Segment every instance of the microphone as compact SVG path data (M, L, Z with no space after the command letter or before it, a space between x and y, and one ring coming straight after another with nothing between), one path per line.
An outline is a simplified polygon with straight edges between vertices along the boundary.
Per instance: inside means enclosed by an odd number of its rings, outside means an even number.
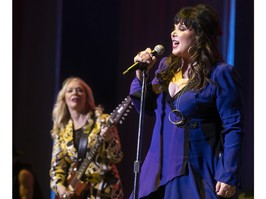
M129 72L135 70L139 69L145 65L146 65L146 63L136 62L135 63L128 68L128 69L123 72L123 76L124 75ZM153 48L155 49L151 51L153 52L151 52L153 56L162 55L164 52L164 47L161 45L157 45Z

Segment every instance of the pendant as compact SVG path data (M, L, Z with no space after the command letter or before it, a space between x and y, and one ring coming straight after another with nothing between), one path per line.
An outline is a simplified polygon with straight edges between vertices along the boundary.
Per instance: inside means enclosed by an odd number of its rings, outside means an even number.
M181 111L176 109L174 110L173 110L169 113L168 118L171 123L178 126L183 125L185 123L185 119Z

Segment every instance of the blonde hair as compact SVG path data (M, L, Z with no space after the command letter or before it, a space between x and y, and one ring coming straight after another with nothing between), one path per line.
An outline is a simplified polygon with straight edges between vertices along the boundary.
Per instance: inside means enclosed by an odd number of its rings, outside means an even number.
M93 92L92 91L88 84L80 78L78 77L69 77L63 82L62 87L58 94L56 103L55 104L53 108L52 115L53 122L52 137L55 137L57 133L65 127L71 117L67 106L65 100L65 95L67 87L71 81L76 80L80 82L86 94L86 105L87 109L86 112L89 113L90 111L94 111L96 107L94 100Z

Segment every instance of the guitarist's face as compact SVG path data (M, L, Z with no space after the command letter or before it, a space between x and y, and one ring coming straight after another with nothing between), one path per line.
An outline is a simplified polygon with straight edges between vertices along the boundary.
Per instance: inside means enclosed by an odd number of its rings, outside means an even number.
M85 110L86 99L86 95L83 87L79 80L75 79L74 79L68 84L65 95L65 100L67 105L70 110L74 110L80 112L84 112Z

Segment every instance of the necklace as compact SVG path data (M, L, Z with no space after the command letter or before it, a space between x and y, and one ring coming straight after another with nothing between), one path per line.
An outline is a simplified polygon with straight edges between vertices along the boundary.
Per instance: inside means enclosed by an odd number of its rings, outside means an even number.
M177 98L176 106L175 107L172 103L172 108L173 110L168 114L168 118L171 123L175 125L180 126L184 124L185 122L185 118L181 111L179 109L180 102L183 95L188 85L188 79L183 79L182 77L182 73L180 70L173 78L171 82L176 83L180 89Z
M73 120L74 125L74 129L76 130L84 126L87 122L87 116L84 117L80 119Z

